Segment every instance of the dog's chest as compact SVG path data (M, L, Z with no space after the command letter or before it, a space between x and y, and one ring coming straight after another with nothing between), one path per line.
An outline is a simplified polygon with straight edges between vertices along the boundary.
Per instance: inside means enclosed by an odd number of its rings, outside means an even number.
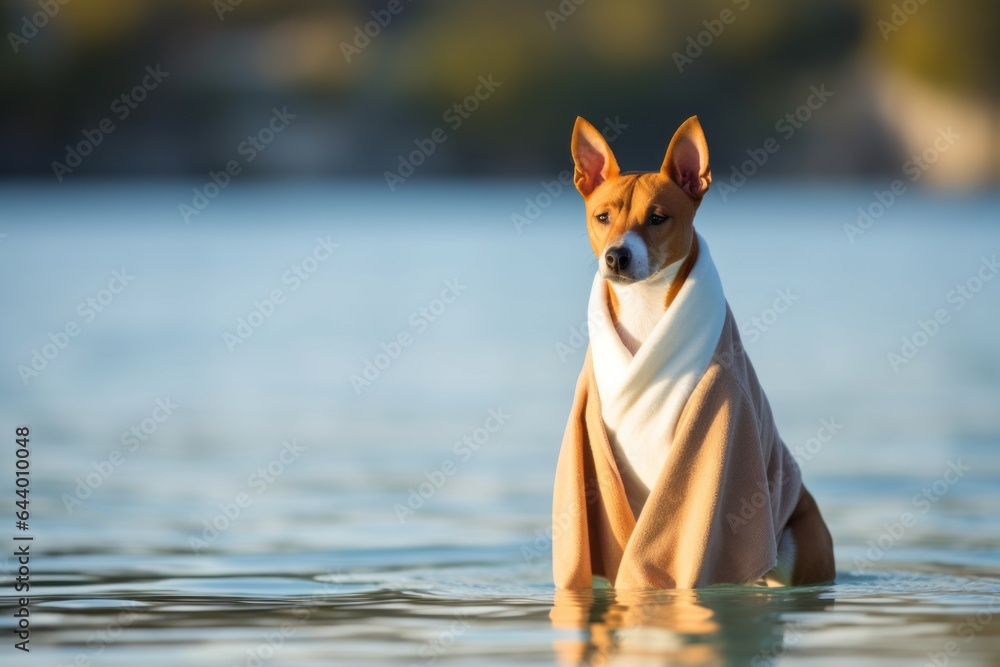
M614 288L617 301L615 328L625 347L634 355L648 338L664 315L667 293L670 287L670 281L666 277Z

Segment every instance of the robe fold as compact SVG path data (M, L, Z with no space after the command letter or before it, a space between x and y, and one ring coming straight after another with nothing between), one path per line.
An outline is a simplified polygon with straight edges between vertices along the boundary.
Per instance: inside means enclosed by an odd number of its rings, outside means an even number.
M660 324L631 360L622 355L613 382L608 382L607 358L600 360L605 382L597 381L594 352L606 352L607 332L593 329L608 326L591 316L591 342L577 386L557 465L553 507L553 565L556 587L567 589L589 588L598 574L619 589L695 588L720 583L755 584L777 565L779 541L804 490L798 465L778 435L769 404L740 340L737 325L723 297L707 246L703 245L693 271L670 308L680 325ZM614 436L656 438L662 463L650 486L631 473L624 448L631 444ZM676 335L692 317L701 324L700 338L686 345ZM604 386L618 407L610 411L603 408L599 384ZM643 350L647 345L668 344L677 349L665 355ZM801 520L823 523L818 510ZM672 380L687 384L678 395ZM659 405L668 413L665 418L654 409ZM644 378L648 385L636 386L636 378ZM709 337L709 353L705 354L705 335ZM687 361L676 365L678 355Z

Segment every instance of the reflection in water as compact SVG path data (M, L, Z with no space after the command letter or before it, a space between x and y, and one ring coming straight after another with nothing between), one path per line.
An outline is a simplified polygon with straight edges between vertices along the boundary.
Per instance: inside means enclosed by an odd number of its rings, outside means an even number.
M718 586L701 590L655 591L615 591L611 589L557 591L550 617L556 630L578 630L574 638L561 637L552 643L561 665L665 664L736 665L764 666L773 664L785 650L785 637L796 642L803 630L787 618L788 614L801 611L820 611L834 604L829 587L805 588L778 591L737 586Z

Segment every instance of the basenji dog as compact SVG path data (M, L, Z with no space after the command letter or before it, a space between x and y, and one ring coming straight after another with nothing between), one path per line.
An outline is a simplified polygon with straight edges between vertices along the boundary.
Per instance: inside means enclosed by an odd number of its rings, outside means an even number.
M610 147L597 129L583 118L577 118L571 140L575 185L585 201L587 234L599 264L590 309L606 310L619 340L597 344L592 323L591 350L594 377L590 392L600 394L607 438L614 456L613 484L619 479L633 516L617 507L621 502L604 501L608 507L583 520L578 547L593 551L587 562L601 562L599 574L609 578L637 553L671 562L671 554L656 554L655 547L607 549L594 542L633 531L645 538L661 528L657 516L641 516L660 509L680 480L662 479L673 439L683 426L687 440L702 438L696 422L711 424L712 416L696 413L745 400L753 419L730 418L731 427L757 432L724 434L722 469L747 459L734 450L746 442L761 443L753 457L763 460L761 478L774 487L759 511L772 514L757 532L774 531L773 543L759 547L773 537L738 533L747 521L746 498L730 500L735 509L710 522L694 539L741 548L739 539L732 541L726 527L763 555L741 571L738 555L720 556L704 545L666 581L713 581L708 560L718 561L716 579L726 580L727 572L752 572L755 580L735 584L800 585L833 581L835 573L831 537L812 495L802 486L797 465L771 424L771 412L748 359L741 368L742 378L731 383L733 400L708 387L699 398L699 382L711 382L727 370L717 363L719 340L744 352L722 291L706 245L695 230L695 216L712 182L707 141L698 117L690 117L674 133L658 172L621 172ZM619 386L623 382L659 382L640 417L647 422L664 421L665 438L645 437L647 427L626 424L627 413L646 388ZM733 471L683 471L706 489L707 507L727 496L727 489L709 485L730 483ZM597 478L594 440L605 435L589 435L591 452L577 455L577 444L561 456L580 458L577 468ZM659 354L664 358L649 373L634 373L627 368ZM621 416L609 417L609 405L621 391L630 392ZM656 574L626 575L645 586L660 585ZM685 318L665 337L663 320L670 316ZM795 486L781 499L777 485L794 477ZM696 526L699 508L685 508L684 520ZM603 354L621 355L621 370L616 368ZM672 364L676 370L656 376L657 369ZM640 573L649 564L631 563L627 566ZM676 351L658 351L647 346L673 346ZM582 581L576 575L565 574L563 581ZM560 489L557 475L557 492L572 498L572 492ZM665 422L658 411L674 412ZM711 304L688 303L699 299L716 301ZM618 522L625 528L601 528ZM682 454L697 462L697 453ZM578 565L556 565L568 571ZM770 559L770 571L760 566ZM660 505L649 507L655 497Z

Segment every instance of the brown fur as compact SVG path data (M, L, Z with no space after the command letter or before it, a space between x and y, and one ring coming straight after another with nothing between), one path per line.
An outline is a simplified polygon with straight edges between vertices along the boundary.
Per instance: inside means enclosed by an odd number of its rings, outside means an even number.
M697 260L699 248L696 236L692 241L691 249L684 263L681 267L676 278L671 285L665 300L665 310L669 307L672 302L679 292L681 287L687 279Z
M835 580L835 567L832 538L815 500L803 485L801 495L786 526L792 531L797 550L792 576L792 585L806 585L830 582Z
M622 174L608 144L597 130L584 119L578 117L574 130L571 147L576 166L574 181L586 204L588 236L595 253L599 259L609 243L631 231L639 235L647 247L651 273L655 273L672 263L688 258L670 289L664 308L668 306L687 277L698 254L694 226L695 214L711 181L707 145L702 128L696 117L691 117L677 130L668 147L660 171ZM612 314L617 316L617 302L613 284L609 283ZM652 214L668 217L661 224L650 224ZM598 215L608 213L609 222L599 222Z

